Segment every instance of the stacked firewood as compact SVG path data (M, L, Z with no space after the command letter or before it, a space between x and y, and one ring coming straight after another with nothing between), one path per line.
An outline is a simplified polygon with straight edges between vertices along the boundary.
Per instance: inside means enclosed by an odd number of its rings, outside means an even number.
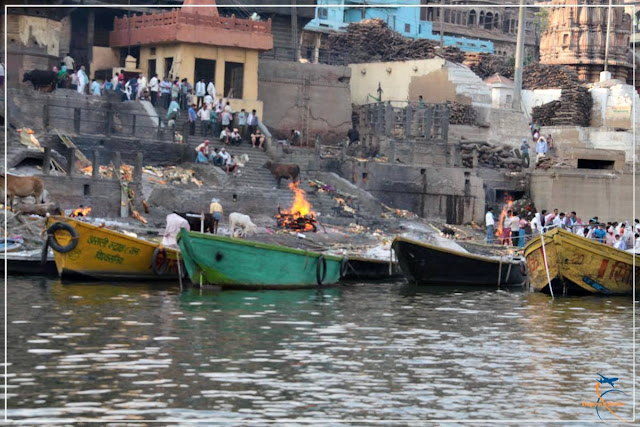
M462 143L461 146L462 161L463 167L469 168L473 167L473 151L477 149L478 157L478 167L499 168L509 169L513 171L522 171L522 161L515 153L513 147L506 145L502 145L496 146L492 145L487 142L474 142L472 143Z
M363 20L358 23L352 23L346 28L346 32L330 34L328 40L328 50L342 53L347 56L350 63L360 63L398 61L418 59L429 59L439 56L451 61L461 63L464 59L464 54L456 47L445 47L442 51L438 43L431 40L406 38L390 28L385 22L379 19Z
M545 156L536 163L536 168L540 169L559 168L574 168L574 165L567 159L561 159Z
M566 66L550 65L546 65L538 63L533 63L525 67L523 71L523 88L532 90L537 89L550 89L557 88L561 89L578 86L580 83L576 72L572 69Z
M512 64L508 64L506 59L502 56L485 53L466 53L463 64L467 66L477 75L481 78L485 79L495 74L498 74L508 78L513 78L514 72L514 68Z
M459 103L455 102L448 101L447 105L450 109L451 113L450 120L450 124L455 125L476 125L477 112L472 106Z
M593 99L587 88L580 86L574 86L562 90L561 98L538 107L534 107L532 113L532 120L536 123L542 126L579 126L586 127L590 126L590 118L593 105Z

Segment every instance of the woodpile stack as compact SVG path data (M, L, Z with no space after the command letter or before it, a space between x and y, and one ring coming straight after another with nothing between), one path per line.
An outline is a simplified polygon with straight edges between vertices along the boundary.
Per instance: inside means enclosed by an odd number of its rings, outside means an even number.
M450 61L461 63L464 59L464 54L456 47L446 47L441 50L438 42L424 39L412 39L404 37L392 29L383 21L379 19L373 19L349 24L345 33L333 33L328 36L328 50L342 53L346 55L349 63L362 63L412 60L417 59L429 59L440 56Z
M447 104L451 111L450 124L455 125L476 125L477 112L473 107L469 105L465 105L460 103L448 101Z
M579 126L586 127L590 126L590 119L593 102L592 96L584 86L576 86L561 90L562 91L560 100L555 100L541 106L533 108L532 115L532 120L536 123L542 126Z
M502 56L485 53L466 53L463 64L467 66L477 75L481 78L485 79L495 74L498 74L508 78L512 79L514 74L514 66L511 64Z
M478 158L478 166L495 169L498 168L508 169L514 171L522 171L522 165L521 160L515 153L513 147L506 145L495 146L485 142L475 142L471 143L462 143L461 146L462 161L463 167L469 168L473 168L473 156L474 148L477 152Z
M550 65L546 65L538 63L534 63L524 67L523 74L523 88L532 90L539 89L562 89L579 86L581 83L578 78L577 73L572 69L566 66Z

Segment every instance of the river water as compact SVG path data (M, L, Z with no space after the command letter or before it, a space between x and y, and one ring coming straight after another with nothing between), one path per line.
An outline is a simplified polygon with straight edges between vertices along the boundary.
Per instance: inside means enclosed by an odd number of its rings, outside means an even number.
M156 284L61 284L58 280L10 277L8 291L8 417L25 422L56 422L82 419L121 420L206 420L242 424L252 420L291 419L331 423L336 420L456 420L469 425L480 419L599 421L595 408L582 406L582 402L595 402L597 373L618 378L616 400L627 405L613 409L619 416L629 418L632 398L632 299L628 297L551 297L525 291L475 290L428 290L404 284L357 284L319 290L277 291L222 291L160 287ZM610 413L599 409L603 419L614 419Z

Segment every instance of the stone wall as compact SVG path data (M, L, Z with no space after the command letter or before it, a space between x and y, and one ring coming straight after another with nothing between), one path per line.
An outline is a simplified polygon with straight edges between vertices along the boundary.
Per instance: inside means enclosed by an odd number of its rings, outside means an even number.
M537 170L531 174L530 193L537 208L549 210L557 208L562 212L575 211L585 221L594 216L598 216L601 221L608 221L633 220L633 208L632 199L634 190L633 185L633 175L629 173L611 173L611 171L595 171L591 170L586 173L579 170L562 170L541 171ZM640 193L636 188L635 193L637 200L640 196Z
M370 162L345 162L333 164L340 170L340 175L349 179L356 185L365 190L384 203L395 208L405 209L416 213L424 218L458 224L473 222L479 223L483 220L485 203L485 194L482 180L471 171L459 168L450 168L427 166L415 166Z
M50 196L48 201L57 202L62 209L74 209L81 205L92 208L92 216L97 217L119 217L120 213L120 185L117 180L99 179L94 179L90 177L78 176L69 177L65 176L42 175L41 177L45 182L45 187ZM134 186L134 189L138 195L138 187Z
M271 131L275 139L284 139L289 136L291 129L301 130L303 144L313 145L316 133L321 135L323 140L329 142L345 139L347 130L351 127L351 106L349 82L351 75L349 67L266 60L261 59L259 63L258 76L258 98L264 102L263 121Z

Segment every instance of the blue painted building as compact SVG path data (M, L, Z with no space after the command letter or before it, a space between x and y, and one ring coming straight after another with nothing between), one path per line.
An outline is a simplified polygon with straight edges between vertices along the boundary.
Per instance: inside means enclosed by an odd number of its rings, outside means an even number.
M420 7L402 7L397 5L397 0L317 0L315 17L303 28L307 31L314 32L321 32L344 31L349 24L368 19L382 19L392 29L406 37L439 41L439 34L433 34L433 22L420 19ZM492 41L461 37L444 36L444 46L455 46L466 52L479 52L494 53L494 46ZM404 4L410 6L420 6L420 0L404 0ZM365 5L382 7L361 7Z

